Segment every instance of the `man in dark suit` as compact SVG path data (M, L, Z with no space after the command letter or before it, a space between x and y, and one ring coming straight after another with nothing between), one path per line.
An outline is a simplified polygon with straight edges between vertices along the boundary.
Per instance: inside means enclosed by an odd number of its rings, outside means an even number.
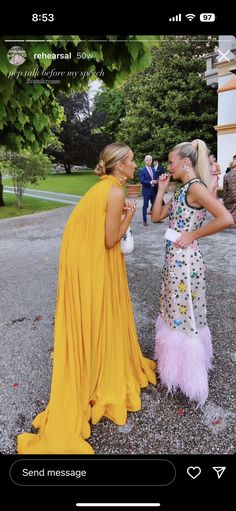
M159 166L158 158L155 157L153 160L153 163L154 169L157 173L157 179L158 179L160 175L165 173L165 169L160 165ZM158 188L158 183L156 186L157 190Z
M143 225L147 227L147 210L150 199L152 205L153 205L157 192L156 188L157 182L157 173L151 165L152 163L152 156L148 154L145 158L145 166L140 171L140 181L142 185L143 205Z
M156 157L154 157L153 162L153 168L155 172L155 179L157 179L158 180L160 175L165 173L165 169L160 165L159 166L158 158ZM155 186L156 193L157 193L158 187L158 181L157 184ZM151 215L152 210L152 206L150 210L148 213L148 215ZM162 202L162 205L165 205L164 199Z

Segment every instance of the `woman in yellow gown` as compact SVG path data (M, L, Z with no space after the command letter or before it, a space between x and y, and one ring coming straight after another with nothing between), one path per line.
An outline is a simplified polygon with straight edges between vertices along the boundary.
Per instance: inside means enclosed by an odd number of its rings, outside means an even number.
M88 191L73 211L66 225L61 246L54 339L54 359L50 399L47 408L34 419L33 426L39 430L37 434L25 433L18 435L18 454L93 454L93 449L86 440L90 435L90 421L95 425L104 415L118 425L125 425L127 418L127 411L137 411L141 409L140 389L147 386L149 382L156 384L155 362L144 357L139 346L130 298L124 257L121 253L119 242L132 220L136 207L135 203L125 204L122 183L131 178L136 167L131 149L123 144L111 144L102 151L96 171L102 179Z

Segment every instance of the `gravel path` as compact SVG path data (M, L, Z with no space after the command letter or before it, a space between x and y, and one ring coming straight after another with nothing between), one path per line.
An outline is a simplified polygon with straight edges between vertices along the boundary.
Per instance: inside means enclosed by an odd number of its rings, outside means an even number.
M1 372L0 452L15 453L15 439L19 432L30 431L32 419L47 403L50 389L53 341L53 328L57 279L57 267L61 236L67 219L74 207L70 206L37 214L0 221L0 314ZM92 428L91 444L97 454L228 454L235 453L235 370L236 358L235 335L236 246L236 229L230 229L200 241L207 270L207 298L208 322L212 332L215 354L214 367L211 373L209 398L202 410L196 409L196 404L190 402L179 392L172 396L167 394L166 389L159 383L156 387L150 386L142 392L142 410L137 413L129 413L126 426L118 427L105 418ZM142 200L139 199L136 217L133 222L135 241L135 251L126 258L128 270L130 288L140 342L145 355L152 357L153 351L155 319L158 313L160 288L165 245L164 236L168 221L143 227L141 215Z

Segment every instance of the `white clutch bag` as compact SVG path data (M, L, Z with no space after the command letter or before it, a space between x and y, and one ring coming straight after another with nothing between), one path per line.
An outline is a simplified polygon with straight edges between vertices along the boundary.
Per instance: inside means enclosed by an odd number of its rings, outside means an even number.
M120 248L121 252L125 255L131 254L134 248L134 237L132 231L130 227L129 226L127 230L120 241Z
M174 242L181 236L181 232L178 232L172 229L168 228L165 234L165 238L170 241Z

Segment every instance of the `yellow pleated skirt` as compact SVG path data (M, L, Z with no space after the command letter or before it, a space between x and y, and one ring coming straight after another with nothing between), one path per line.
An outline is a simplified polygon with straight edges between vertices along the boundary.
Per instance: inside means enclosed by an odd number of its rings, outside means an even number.
M36 434L24 433L18 435L18 454L90 454L94 452L87 440L90 436L90 421L95 425L104 415L118 425L126 424L128 411L137 411L141 409L140 390L150 383L156 384L155 362L143 356L138 342L128 286L124 256L120 252L119 243L112 249L105 249L105 223L108 193L111 186L118 185L114 176L106 176L87 192L70 216L64 232L60 254L54 341L53 371L50 397L48 407L33 420L33 426L39 430Z

